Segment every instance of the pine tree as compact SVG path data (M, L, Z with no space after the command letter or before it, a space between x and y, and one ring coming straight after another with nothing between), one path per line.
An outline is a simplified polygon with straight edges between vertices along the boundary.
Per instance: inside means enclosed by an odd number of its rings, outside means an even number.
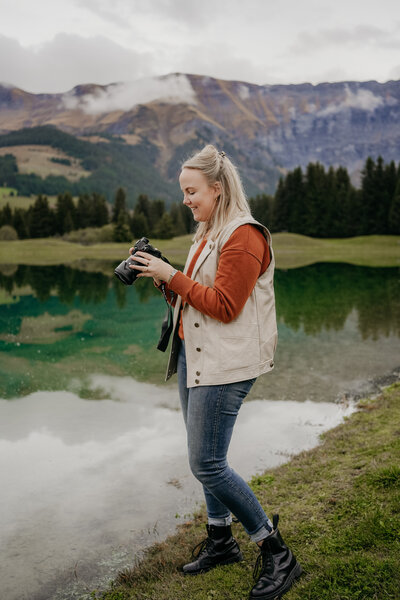
M336 172L336 179L335 198L331 221L331 227L332 237L345 237L351 234L352 221L351 212L351 206L353 199L353 197L351 193L352 187L349 175L346 168L342 167L339 167Z
M150 217L149 224L152 231L150 235L154 235L157 228L158 223L161 219L165 213L165 204L163 200L155 199L150 204Z
M149 228L147 220L144 214L140 213L136 213L136 209L130 221L130 230L134 239L139 239L142 237L150 238Z
M393 160L385 167L385 186L387 190L388 195L388 199L386 219L386 229L385 233L391 233L391 229L389 221L393 200L395 196L397 183L397 175L396 166Z
M174 235L174 225L172 219L168 213L164 213L159 221L155 227L154 232L155 237L159 239L171 239Z
M121 187L119 187L116 192L112 214L112 222L116 224L122 214L122 218L126 220L127 216L126 199L126 194L125 190Z
M113 237L114 242L131 242L131 232L125 218L123 213L120 213L119 220L114 224Z
M288 173L286 182L287 194L288 219L287 228L288 232L302 233L304 225L305 206L305 200L304 179L301 167L297 167L292 173Z
M70 211L69 211L65 214L63 222L62 227L63 232L67 233L73 230L74 228L74 224L72 216Z
M380 155L377 160L374 178L374 187L375 191L374 206L374 218L367 232L369 234L375 233L378 234L383 234L387 233L388 227L388 217L392 195L389 195L388 183L388 179L386 171L384 167L383 159Z
M35 238L43 238L48 237L56 233L55 215L49 206L47 197L39 195L36 200L32 208L30 227L30 237Z
M305 192L305 203L304 226L303 233L310 236L318 237L322 235L326 229L325 223L321 221L321 217L325 209L326 193L326 175L323 165L316 163L309 163L306 173Z
M26 217L27 213L24 209L16 208L13 214L13 226L17 233L19 239L25 239L29 237L28 232L27 219Z
M17 179L18 172L18 168L15 156L11 154L7 154L4 156L0 156L0 185L6 187L15 187Z
M288 226L289 214L287 198L287 190L285 180L282 178L280 178L274 199L273 212L273 230L280 232L284 231L288 231Z
M140 214L144 216L146 220L147 229L145 234L146 238L151 236L151 230L152 226L151 217L151 208L149 199L147 195L140 194L137 199L136 204L134 208L134 216L136 217Z
M7 225L12 225L13 221L13 217L11 208L8 202L6 204L0 212L0 226Z
M389 232L394 235L400 235L400 177L399 177L391 204L389 212L388 219Z
M74 222L76 218L76 211L71 194L68 191L67 193L58 195L57 200L55 213L56 225L57 232L61 235L74 229ZM69 219L66 218L69 213ZM69 229L64 228L69 226Z
M337 201L336 176L336 172L334 168L330 166L327 173L324 173L324 183L321 191L318 236L321 237L342 237L343 235L341 228L334 233L332 225L335 213L337 209L336 205Z
M183 235L187 233L182 213L179 206L175 203L172 203L170 210L170 215L174 228L174 236L179 236Z
M375 204L377 195L375 187L375 163L371 157L368 157L362 172L361 190L362 206L362 213L360 214L361 228L361 234L366 235L375 231L375 215L376 209Z
M94 227L101 227L109 223L109 214L105 197L96 193L92 193L92 204L93 202L92 211L93 217L92 222ZM127 221L128 225L128 216L126 214Z
M91 202L90 198L88 194L84 194L79 196L77 205L76 210L76 218L75 220L77 229L85 228L91 226L92 218L92 209Z
M254 198L250 198L249 203L252 215L256 220L268 227L272 227L272 221L273 199L270 195L262 194L257 196Z

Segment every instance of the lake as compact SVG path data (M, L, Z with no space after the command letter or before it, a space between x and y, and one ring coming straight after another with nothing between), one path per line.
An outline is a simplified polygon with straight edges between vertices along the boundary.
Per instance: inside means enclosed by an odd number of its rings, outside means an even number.
M179 406L176 379L164 384L166 355L155 349L166 307L160 294L147 279L127 288L112 276L114 264L85 262L79 268L0 265L0 550L2 555L0 597L10 600L64 600L88 596L92 589L105 584L120 569L132 564L138 551L155 540L162 539L202 504L201 489L187 467L184 429ZM274 371L258 379L239 416L230 454L231 463L245 478L288 460L292 454L316 445L320 433L334 426L354 410L354 399L377 390L400 371L400 269L359 267L343 264L319 264L275 273L279 339Z

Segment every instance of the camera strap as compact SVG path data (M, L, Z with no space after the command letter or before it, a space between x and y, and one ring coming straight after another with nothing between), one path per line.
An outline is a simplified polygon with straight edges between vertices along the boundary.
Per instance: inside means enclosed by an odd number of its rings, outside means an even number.
M164 352L167 348L172 331L173 327L173 315L171 307L167 297L166 291L165 282L162 282L160 287L167 305L167 309L161 328L161 333L160 338L158 342L157 347L160 351ZM174 298L174 293L171 289L171 302Z

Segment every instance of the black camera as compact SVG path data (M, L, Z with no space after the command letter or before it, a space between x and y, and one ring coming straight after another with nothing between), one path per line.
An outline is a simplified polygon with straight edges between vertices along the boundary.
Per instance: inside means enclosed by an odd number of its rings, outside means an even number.
M134 260L134 254L138 251L146 252L169 263L167 259L163 257L160 251L151 245L146 237L143 237L135 243L133 253L125 260L120 263L113 273L126 285L132 285L137 278L139 271L130 268L130 265L139 265L143 266L143 263Z

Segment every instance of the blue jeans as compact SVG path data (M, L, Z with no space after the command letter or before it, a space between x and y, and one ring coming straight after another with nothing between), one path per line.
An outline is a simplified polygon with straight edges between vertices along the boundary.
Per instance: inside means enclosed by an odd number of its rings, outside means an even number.
M241 404L253 385L255 379L229 384L186 388L186 359L184 342L182 341L178 358L178 377L179 391L183 415L187 431L189 463L193 474L203 485L206 502L209 524L220 526L231 524L231 512L237 517L250 537L256 542L265 538L274 527L247 483L228 465L227 454L234 426Z

